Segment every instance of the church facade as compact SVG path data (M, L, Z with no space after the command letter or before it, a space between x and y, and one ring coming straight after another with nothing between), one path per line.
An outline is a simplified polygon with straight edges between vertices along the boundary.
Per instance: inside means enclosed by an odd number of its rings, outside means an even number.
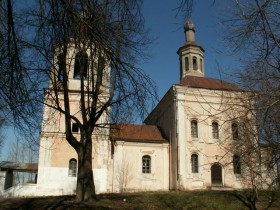
M187 21L185 25L186 42L177 52L180 59L180 82L172 86L145 120L143 125L134 125L126 124L112 125L108 128L96 130L93 137L93 173L97 193L169 190L184 190L207 189L213 187L226 187L232 189L240 189L250 187L250 183L243 173L244 169L241 159L241 155L237 146L240 139L240 117L253 118L242 105L246 93L236 86L224 81L205 77L204 56L204 49L195 42L195 30L192 22ZM37 183L25 190L14 190L14 195L60 195L75 194L77 175L77 154L65 139L65 128L63 122L63 116L52 112L50 107L45 106L40 142ZM77 111L79 102L79 91L74 91L70 94L73 107L73 112ZM75 72L70 70L69 77L74 79L70 83L74 90L79 86L74 81ZM73 134L79 136L79 131L73 123L72 128ZM105 114L100 121L109 121L109 117ZM74 69L74 63L68 67ZM110 71L109 64L106 68Z

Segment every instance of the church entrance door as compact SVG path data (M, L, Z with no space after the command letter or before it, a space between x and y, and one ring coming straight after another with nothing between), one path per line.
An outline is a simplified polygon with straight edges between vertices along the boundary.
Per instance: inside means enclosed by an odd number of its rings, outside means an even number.
M211 168L211 178L212 186L223 186L222 177L222 168L220 164L216 163L214 163Z

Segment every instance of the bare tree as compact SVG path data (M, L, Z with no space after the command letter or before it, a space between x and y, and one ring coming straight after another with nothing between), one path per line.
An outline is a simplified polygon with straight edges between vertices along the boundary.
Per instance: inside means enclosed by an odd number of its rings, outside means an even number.
M263 184L272 189L276 186L279 179L273 175L279 162L280 146L279 141L280 137L279 128L279 117L280 103L279 99L280 75L280 52L280 33L279 29L280 21L280 14L279 16L280 5L279 1L273 0L236 0L229 1L220 18L223 28L224 42L230 54L237 57L243 65L239 72L237 69L235 76L244 90L254 92L248 99L254 103L242 103L252 113L254 121L252 125L247 118L239 117L239 121L242 122L243 131L241 140L229 150L238 151L242 157L242 161L246 174L252 178L251 183L253 191L245 196L236 196L240 199L245 202L248 208L252 209L256 209L256 202L258 199L258 190L262 188ZM181 1L180 12L183 12L183 16L188 18L194 8L192 1L185 0ZM265 176L262 175L264 167L267 171ZM235 120L234 114L228 118ZM269 179L271 183L264 183ZM219 2L213 1L214 4Z
M279 157L279 118L280 103L279 99L280 73L280 38L279 40L280 33L279 29L280 19L279 11L280 5L279 1L268 0L264 1L254 0L248 1L235 1L232 5L231 9L223 22L226 29L225 41L230 40L230 42L226 42L234 52L236 52L243 64L243 68L238 75L244 86L247 90L253 90L256 96L255 100L256 102L254 107L256 114L256 119L258 133L261 143L271 148Z
M17 141L12 144L9 149L9 154L8 161L20 163L32 163L36 162L37 156L36 152L33 151L32 148L26 146L25 142L24 141L19 139L19 136L17 140ZM27 183L35 183L35 173L27 172L14 172L13 174L14 178L13 183L16 184L29 182Z
M21 135L25 135L30 144L37 146L36 141L38 138L38 133L34 132L34 129L38 131L40 126L36 122L41 118L39 113L42 107L37 102L42 96L42 92L38 92L37 90L42 89L38 87L39 83L35 82L31 70L27 68L29 60L27 58L28 43L25 43L23 36L24 35L22 17L14 9L14 2L11 0L0 1L0 39L1 43L0 50L0 78L1 76L0 85L0 115L2 119L4 119L7 125L12 125L17 131L21 132Z
M130 181L132 180L133 176L132 177L133 164L130 162L124 157L122 162L121 165L118 165L116 177L117 181L119 185L119 191L121 192L125 192Z
M40 1L29 8L15 10L13 6L16 2L8 1L4 10L8 23L3 25L8 27L6 31L8 35L2 55L5 61L0 65L5 67L4 75L7 75L7 82L18 72L20 77L15 80L20 83L19 88L9 91L13 86L6 82L9 86L4 90L8 98L3 97L4 101L8 102L9 108L14 111L15 104L22 104L26 107L25 114L35 110L42 101L43 92L41 88L49 82L49 88L45 90L45 96L44 105L63 116L65 127L66 140L74 148L78 155L77 196L78 201L90 201L95 198L95 189L92 168L92 150L93 144L92 136L96 129L108 126L111 120L117 120L119 114L128 111L140 117L144 115L156 97L155 85L148 76L143 73L138 64L148 57L144 50L151 42L144 27L144 22L141 12L141 1L91 1L87 0L57 1L52 0ZM79 110L75 114L71 108L71 94L73 90L69 89L69 68L74 58L79 61L77 75L79 87ZM33 104L24 104L19 100L11 100L15 91L24 91L19 96L15 93L16 98L23 97ZM68 57L70 51L79 52L87 52L87 57ZM77 124L80 131L79 137L73 135L71 127L73 122ZM26 126L39 124L29 120L20 123ZM17 60L11 62L12 57ZM20 119L28 119L24 116ZM24 83L22 89L20 84ZM15 112L16 117L20 116ZM28 29L29 33L24 33ZM89 68L84 68L85 64Z
M278 178L274 176L279 160L280 145L279 142L280 135L279 130L279 114L280 103L279 99L280 71L280 59L279 55L280 45L279 39L280 33L279 29L280 19L279 13L280 5L279 1L267 0L263 1L255 0L249 0L245 1L233 1L222 20L223 25L225 28L225 42L232 53L239 57L244 67L236 74L246 90L254 91L254 99L255 103L252 108L255 115L256 132L254 134L254 138L258 138L258 145L264 150L260 151L251 144L251 149L249 154L255 153L255 158L259 164L258 168L248 167L250 174L256 179L252 179L253 186L253 192L250 197L251 205L250 209L256 209L255 205L258 198L258 189L263 185L256 185L257 180L271 189L275 189ZM266 176L260 173L261 168L267 168ZM270 185L267 185L266 180L271 180ZM272 205L270 201L267 206Z

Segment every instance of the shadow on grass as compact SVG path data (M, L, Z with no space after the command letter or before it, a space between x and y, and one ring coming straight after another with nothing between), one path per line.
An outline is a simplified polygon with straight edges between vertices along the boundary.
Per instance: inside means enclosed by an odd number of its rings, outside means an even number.
M63 210L98 209L102 210L117 209L125 209L144 210L148 209L153 210L157 209L192 210L236 210L236 209L240 210L251 209L245 203L249 201L252 202L254 198L249 196L248 192L242 191L186 191L182 192L148 192L134 193L112 194L103 194L97 196L97 201L92 203L77 203L74 196L47 197L33 198L16 198L0 199L0 209L11 209L30 210L34 209L51 210ZM256 207L260 209L272 209L274 210L279 209L279 197L280 193L270 194L270 192L263 192L260 197L262 200L256 201Z
M245 190L241 191L232 191L228 193L235 198L243 204L247 209L251 210L264 209L262 210L273 209L280 209L280 203L279 205L280 197L280 192L278 191L261 191L255 192L252 190Z

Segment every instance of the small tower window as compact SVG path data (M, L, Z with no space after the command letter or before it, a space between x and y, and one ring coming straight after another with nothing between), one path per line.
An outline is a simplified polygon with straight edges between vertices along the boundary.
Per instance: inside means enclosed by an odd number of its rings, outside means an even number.
M201 58L200 61L201 72L203 72L203 63Z
M74 133L78 133L79 131L79 127L77 123L73 123L72 126L72 132Z
M191 123L191 137L194 138L198 138L198 128L197 121L196 120L192 120Z
M85 78L87 78L88 62L88 56L86 52L78 52L75 57L74 72L74 78L76 79L80 79L82 75Z
M240 156L236 155L234 155L233 158L233 165L234 173L236 174L240 174L241 172L241 163Z
M219 126L217 122L212 122L212 133L213 139L219 139Z
M77 160L73 158L69 160L69 167L68 176L75 177L76 177L77 169Z
M189 62L188 57L185 57L185 71L189 71Z
M192 154L191 157L191 163L192 169L192 173L198 173L198 155L196 154Z
M197 60L197 59L194 55L193 58L193 70L197 70L198 69Z
M147 155L146 155L142 157L142 173L151 173L151 157Z
M65 71L66 66L65 59L63 53L61 53L57 56L58 64L58 80L62 82L63 80L63 71Z
M236 123L232 123L232 136L233 140L238 140L239 136L238 135L238 125Z

